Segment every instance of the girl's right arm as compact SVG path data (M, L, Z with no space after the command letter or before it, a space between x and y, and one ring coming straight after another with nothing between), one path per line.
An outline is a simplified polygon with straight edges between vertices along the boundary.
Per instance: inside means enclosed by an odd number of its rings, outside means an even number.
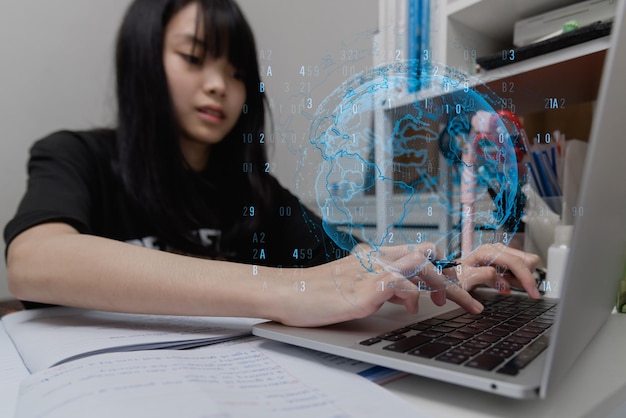
M353 255L319 266L300 269L283 269L197 258L149 249L105 238L79 233L69 225L62 223L46 223L24 230L9 243L7 258L9 287L14 296L22 300L108 311L157 314L249 317L269 319L296 326L320 326L368 316L376 311L387 301L404 305L409 312L417 312L419 294L418 281L425 281L431 290L431 300L440 305L450 299L472 313L479 313L483 307L464 289L483 284L494 286L501 280L513 280L522 284L533 297L538 297L531 272L539 257L497 245L486 245L479 248L464 260L463 274L458 277L453 273L442 275L428 259L437 252L434 244L426 244L382 248L371 254L369 248L355 248L360 257ZM511 273L501 277L494 265L507 266ZM363 268L363 257L370 257L373 262L370 269ZM460 286L446 282L451 277L460 282Z
M354 255L322 266L300 269L281 269L190 257L145 248L105 238L78 233L73 227L63 223L45 223L26 230L14 238L9 245L7 260L9 287L14 296L22 300L108 311L159 314L254 317L269 319L294 325L312 326L329 324L366 316L376 311L387 299L404 304L409 311L416 311L419 292L410 280L398 281L396 276L384 272L368 273ZM387 284L397 281L394 287Z
M75 229L65 223L46 223L31 228L16 236L8 247L7 262L9 287L14 296L19 299L60 305L112 311L162 314L240 316L258 317L262 311L267 318L278 319L278 314L269 301L274 295L270 292L262 293L260 284L253 281L253 267L218 261L212 261L153 250L105 238L78 233Z

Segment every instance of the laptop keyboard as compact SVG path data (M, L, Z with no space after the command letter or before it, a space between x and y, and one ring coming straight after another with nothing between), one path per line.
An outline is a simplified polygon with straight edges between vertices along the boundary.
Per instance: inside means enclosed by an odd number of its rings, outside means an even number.
M361 341L360 345L371 346L380 346L386 350L435 360L508 375L516 375L548 346L548 337L544 334L552 324L556 313L556 302L543 300L533 300L524 295L514 295L494 294L480 299L485 308L481 314L469 314L462 308L425 320Z

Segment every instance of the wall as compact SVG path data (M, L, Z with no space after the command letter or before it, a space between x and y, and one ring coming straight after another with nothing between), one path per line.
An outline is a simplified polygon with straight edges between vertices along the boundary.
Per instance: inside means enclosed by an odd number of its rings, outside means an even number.
M28 149L33 142L50 132L63 128L80 129L112 124L114 120L113 73L112 54L115 32L130 0L3 0L0 27L0 124L2 131L0 142L0 225L4 226L12 217L25 187ZM359 72L363 66L372 63L364 55L350 62L355 50L369 51L371 33L377 26L377 0L239 0L257 36L268 94L272 98L277 130L286 134L289 141L276 141L271 155L273 172L283 184L305 198L310 198L308 178L298 167L302 157L309 125L301 116L298 106L303 96L296 94L305 82L306 96L316 105L343 81L342 71ZM9 297L3 256L0 265L0 299ZM301 182L295 187L294 172L300 172ZM300 74L301 66L305 66L305 77ZM296 113L291 112L292 104L296 104ZM292 133L298 138L291 142ZM273 72L268 76L269 66ZM329 58L335 61L330 66Z
M27 152L32 142L55 130L63 128L87 128L113 123L113 101L112 50L116 29L129 0L86 1L82 0L3 0L0 16L0 93L0 124L2 131L0 142L0 225L4 226L13 215L25 188ZM6 284L5 260L3 256L0 265L0 299L9 296Z
M266 92L271 104L274 125L273 150L270 154L271 168L284 186L289 188L310 206L314 206L315 192L313 183L321 156L308 142L312 120L323 101L353 75L357 75L373 64L372 53L373 33L378 29L378 0L290 0L238 0L256 35L260 58L260 64ZM368 125L363 120L360 125Z

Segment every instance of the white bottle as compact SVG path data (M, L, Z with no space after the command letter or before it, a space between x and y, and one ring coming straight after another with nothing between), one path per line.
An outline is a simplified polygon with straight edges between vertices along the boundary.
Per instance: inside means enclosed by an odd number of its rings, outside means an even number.
M541 289L545 291L544 295L547 297L556 298L560 298L565 268L569 252L571 238L573 229L573 225L557 225L555 229L554 238L554 243L548 248L547 272L546 279Z

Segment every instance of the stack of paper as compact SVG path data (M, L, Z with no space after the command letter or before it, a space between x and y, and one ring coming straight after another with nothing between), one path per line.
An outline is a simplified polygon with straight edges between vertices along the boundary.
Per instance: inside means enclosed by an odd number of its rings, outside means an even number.
M354 417L394 413L403 416L418 416L414 408L374 383L399 377L401 373L364 363L250 336L252 325L261 321L257 319L161 316L121 314L65 308L53 308L14 313L4 317L0 329L0 359L8 361L0 364L3 401L0 416L15 416L20 418L43 417L135 417L139 416L232 417L262 416L283 417ZM193 350L173 350L190 347L197 347ZM24 362L33 374L29 374Z

